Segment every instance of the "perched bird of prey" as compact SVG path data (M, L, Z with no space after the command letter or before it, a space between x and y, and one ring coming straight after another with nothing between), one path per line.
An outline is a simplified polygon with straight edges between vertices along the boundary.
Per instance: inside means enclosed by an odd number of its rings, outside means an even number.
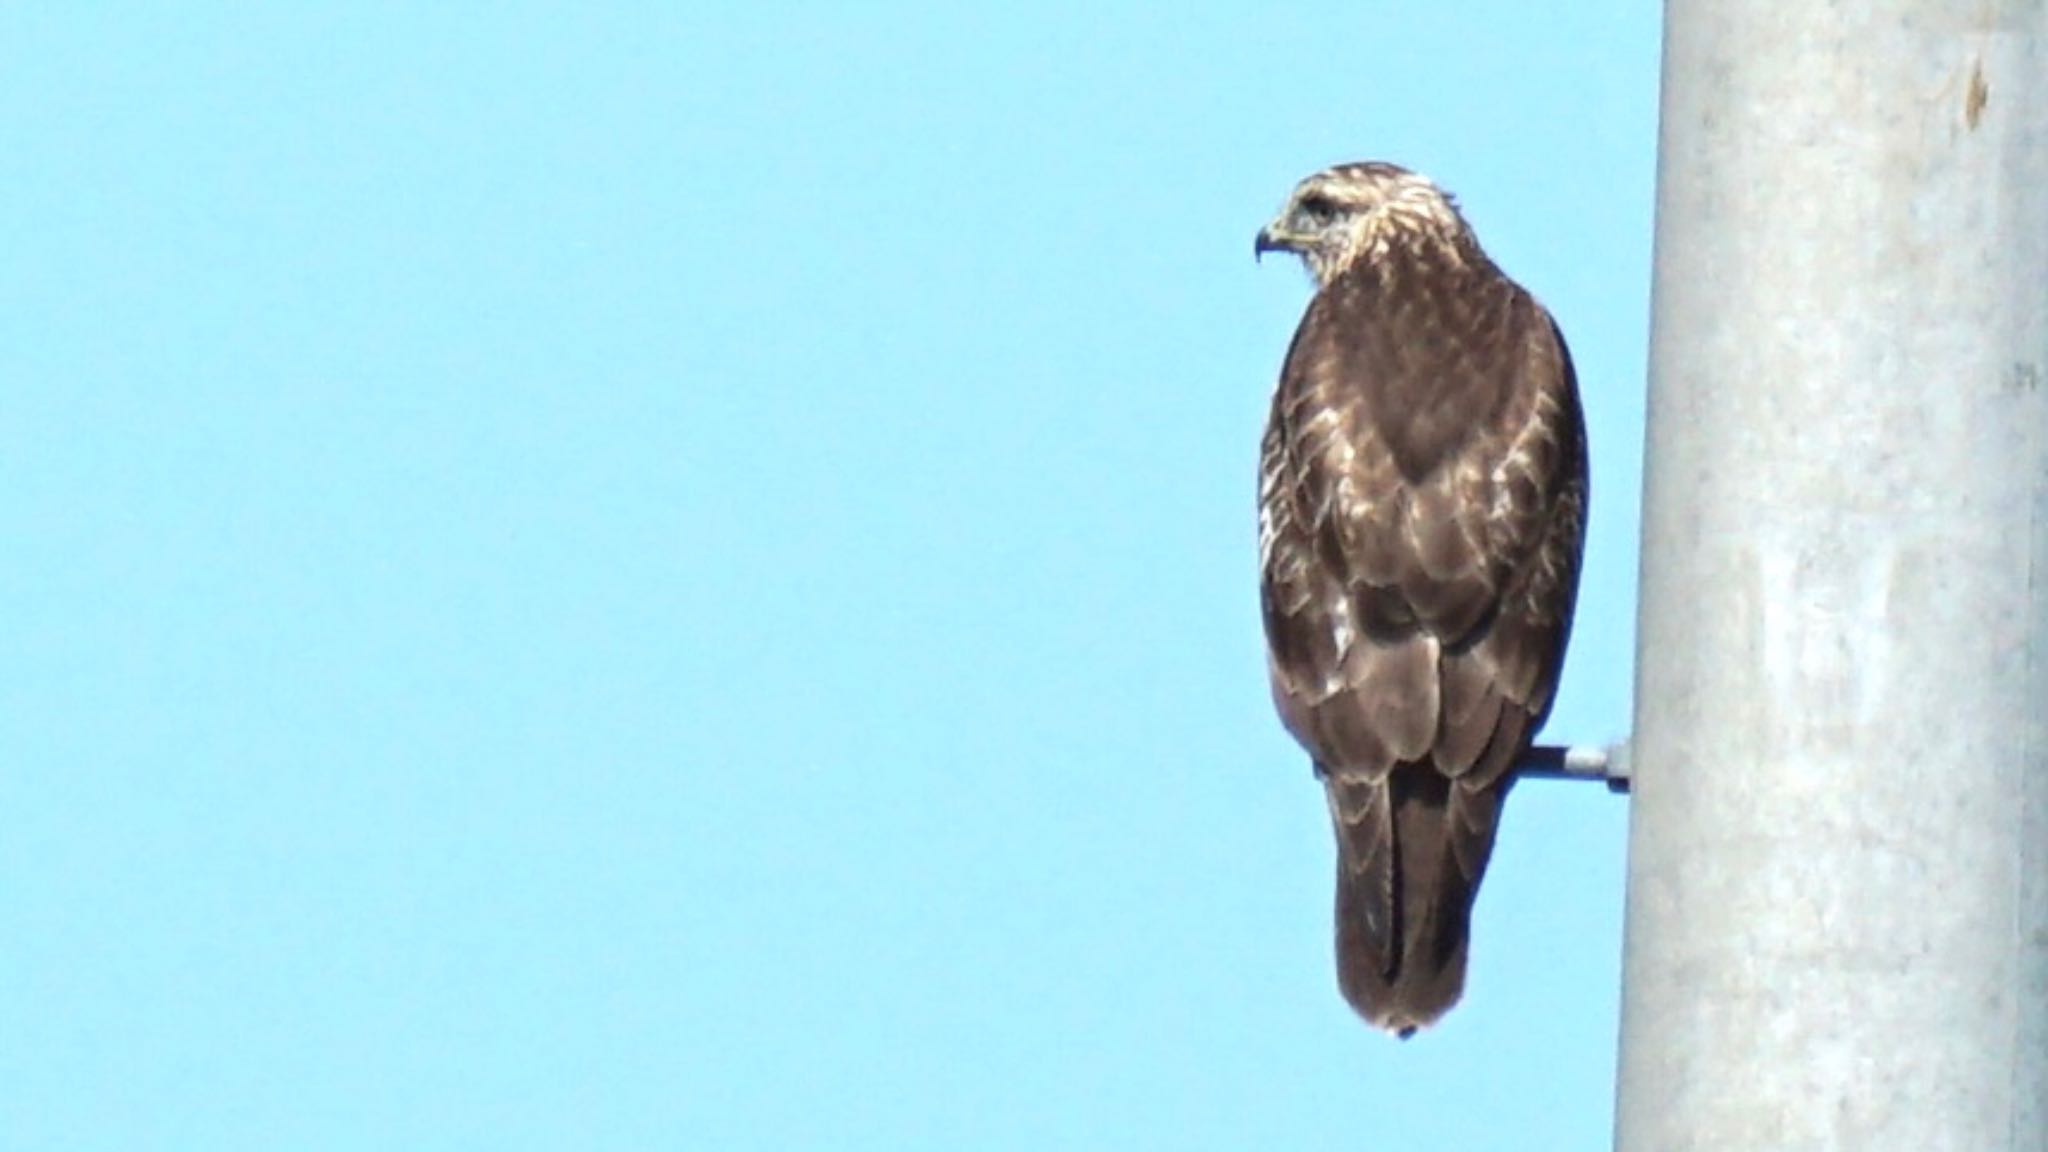
M1337 841L1336 939L1340 990L1366 1021L1405 1038L1455 1005L1463 989L1471 911L1514 769L1551 706L1573 614L1588 495L1582 414L1567 345L1544 307L1490 261L1450 197L1423 176L1387 163L1355 163L1327 169L1299 182L1281 213L1257 235L1255 250L1298 253L1318 286L1287 351L1262 443L1260 486L1261 595L1272 692L1284 725L1308 752L1325 787Z

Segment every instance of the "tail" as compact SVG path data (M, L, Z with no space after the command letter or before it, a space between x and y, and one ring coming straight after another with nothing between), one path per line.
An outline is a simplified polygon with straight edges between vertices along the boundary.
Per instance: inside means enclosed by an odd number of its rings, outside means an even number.
M1438 1019L1461 998L1465 976L1471 910L1492 847L1509 777L1476 789L1452 780L1427 763L1408 763L1377 777L1332 770L1325 781L1338 843L1336 930L1339 983L1346 1000L1371 1024L1405 1038Z

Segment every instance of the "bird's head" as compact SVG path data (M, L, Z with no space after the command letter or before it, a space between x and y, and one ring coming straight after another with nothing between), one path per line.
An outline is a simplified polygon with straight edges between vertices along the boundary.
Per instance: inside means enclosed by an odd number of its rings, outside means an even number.
M1298 183L1280 213L1256 235L1255 257L1272 250L1298 254L1318 284L1324 286L1359 258L1381 258L1397 240L1437 247L1459 259L1471 243L1469 232L1451 197L1423 175L1384 162L1362 162L1335 166L1313 174Z

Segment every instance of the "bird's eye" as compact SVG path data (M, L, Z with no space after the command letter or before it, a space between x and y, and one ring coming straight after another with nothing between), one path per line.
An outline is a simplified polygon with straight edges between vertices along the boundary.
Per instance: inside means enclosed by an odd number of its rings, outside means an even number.
M1320 222L1329 221L1336 213L1336 204L1322 193L1313 193L1302 198L1299 204L1299 209L1303 215L1313 221Z

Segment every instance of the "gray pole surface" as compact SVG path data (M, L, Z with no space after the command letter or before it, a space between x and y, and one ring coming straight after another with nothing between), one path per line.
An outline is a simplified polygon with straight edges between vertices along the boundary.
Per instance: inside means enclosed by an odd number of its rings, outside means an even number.
M1617 1146L1623 1152L1845 1149L1995 1151L2048 1148L2048 462L2048 3L1983 0L1818 4L1763 0L1668 0L1666 21Z

